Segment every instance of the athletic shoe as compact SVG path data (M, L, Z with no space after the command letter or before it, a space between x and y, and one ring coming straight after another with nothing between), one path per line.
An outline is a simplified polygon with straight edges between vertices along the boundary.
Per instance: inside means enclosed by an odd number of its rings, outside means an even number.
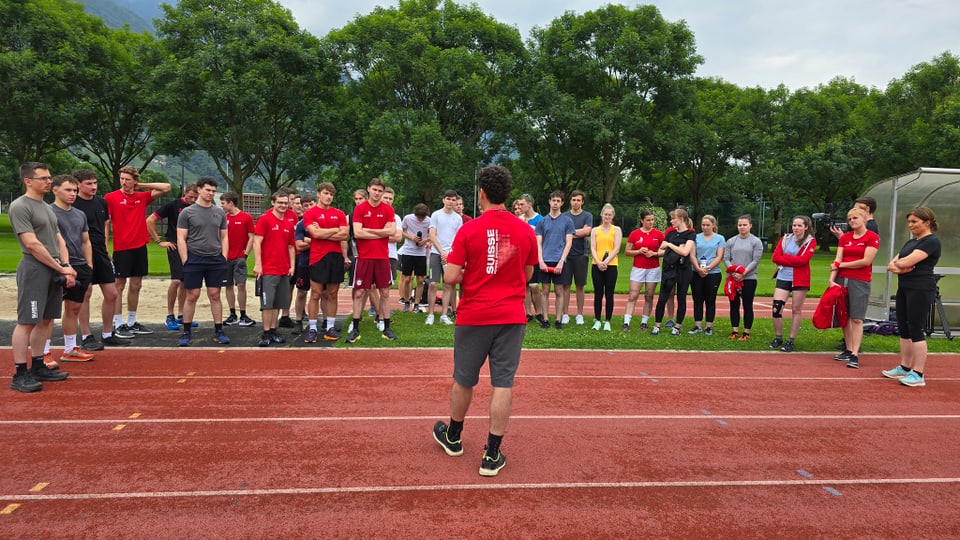
M925 385L924 377L911 370L904 378L900 379L900 384L912 387L921 387Z
M114 333L125 339L131 339L135 337L129 326L125 324L121 324L121 325L115 328ZM124 336L130 336L128 338Z
M604 321L603 326L603 330L607 332L613 331L612 330L610 321Z
M120 338L115 332L106 338L102 338L102 342L104 345L115 346L126 346L130 344L128 340Z
M504 455L501 451L496 458L487 455L486 447L479 471L480 476L495 477L505 465L506 460Z
M318 339L318 331L312 328L307 330L305 334L303 339L304 343L316 343Z
M75 347L70 351L64 351L60 358L60 361L69 362L87 362L94 359L95 355L84 351L79 348Z
M230 338L221 330L216 330L214 335L212 339L214 343L225 345L230 343Z
M708 336L712 336L713 335L713 331L712 327L707 327L704 331L704 335Z
M688 331L688 334L693 335L699 334L703 332L702 328L698 326L696 326L690 331Z
M66 380L69 376L67 372L63 372L58 370L54 370L49 368L44 365L39 366L32 366L29 371L32 378L38 381L47 381L54 382Z
M554 326L557 330L562 330L563 328L563 324L560 320L556 320Z
M542 315L537 315L536 317L542 329L549 329L550 325L548 320Z
M402 299L400 301L403 305L403 309L401 310L405 313L410 311L410 304Z
M448 427L443 421L439 421L434 425L433 432L433 436L435 440L443 449L448 456L455 457L461 456L463 453L462 440L450 441L448 437Z
M166 329L169 331L175 331L180 329L180 325L176 318L172 315L167 315L165 323ZM229 323L224 322L228 325Z
M578 315L580 314L576 315L575 321L576 325L584 325L584 319L583 315Z
M291 331L291 335L298 335L302 333L303 331L303 324L302 320L298 320L294 322L294 327Z
M660 334L660 327L656 326L655 326L651 329L650 333L652 336L656 336Z
M284 328L294 328L294 323L289 316L281 316L278 323L278 326Z
M621 331L624 333L626 333L630 331L630 325L627 323L623 323Z
M81 348L87 351L97 351L104 350L104 345L101 343L91 334L82 340Z
M733 331L729 336L729 339L732 340L738 340L739 338L739 334L737 331Z
M882 375L887 378L899 380L905 378L909 371L902 366L898 364L894 369L882 371Z
M326 329L323 335L323 339L326 341L337 341L341 336L340 332L333 327Z
M773 339L769 345L769 348L774 349L780 348L783 344L784 342L781 336L778 336Z
M181 336L178 341L178 346L182 347L186 347L190 345L192 337L190 333L184 332Z
M29 370L25 370L16 374L13 376L10 388L23 393L29 393L42 390L42 384L34 378Z
M601 328L602 323L598 320L597 320L592 327L592 330L597 331L599 331Z
M261 347L268 347L271 345L272 341L269 336L270 335L262 335L260 339L258 341L258 346Z
M433 313L432 313L427 316L427 317L425 321L425 325L433 325L434 323L434 317L435 317Z
M784 342L784 344L779 349L783 352L789 353L794 351L795 346L794 341L791 339Z
M230 314L228 318L223 321L223 324L229 326L233 326L238 325L239 321L238 317L234 314Z
M149 335L154 333L153 331L141 325L139 322L135 322L132 326L129 327L129 331L134 334L141 335Z
M646 323L641 323L640 327L640 331L647 331L648 329L648 324Z
M569 324L570 318L568 314L563 314L561 320L561 324L565 325L568 324Z
M847 364L848 369L849 368L857 369L861 366L859 366L859 361L858 356L852 354Z
M848 350L844 350L843 352L834 356L834 360L839 361L849 361L852 355L852 351Z
M679 326L674 326L671 331L671 335L674 336L678 336L682 335L682 328Z
M355 329L351 329L347 336L346 341L348 343L354 343L360 340L360 335L359 331Z
M744 333L740 336L739 341L749 341L750 339L750 334L748 333Z
M672 328L675 324L673 320L668 320L665 324L664 326L667 328Z
M255 326L256 322L246 315L242 315L239 320L238 325L241 327L250 327Z
M48 352L43 355L43 360L44 364L48 369L53 370L58 370L59 366L57 362L52 358L52 353Z
M393 341L398 340L398 338L394 332L389 328L385 328L382 332L382 337L387 340Z
M183 326L183 316L179 315L177 319L178 322L180 326ZM191 324L191 328L196 328L198 327L198 323L196 321L192 321Z
M285 338L278 334L274 333L270 335L271 340L273 343L282 344L286 342ZM229 340L226 342L229 343Z

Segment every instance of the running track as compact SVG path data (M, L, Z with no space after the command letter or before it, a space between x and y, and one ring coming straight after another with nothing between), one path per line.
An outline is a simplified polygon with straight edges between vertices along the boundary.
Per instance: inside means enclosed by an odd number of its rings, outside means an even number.
M304 351L127 349L102 352L93 363L66 365L72 377L29 396L9 391L1 394L0 438L6 465L0 478L0 538L205 538L434 537L474 538L695 537L906 537L957 538L960 529L960 355L934 355L928 362L928 387L912 390L879 376L897 361L892 355L872 355L855 371L823 354L783 354L572 351L525 351L515 391L514 414L502 449L509 460L498 478L486 479L476 474L486 431L487 379L482 379L464 432L465 456L449 459L430 437L433 421L446 417L451 350L328 350ZM9 349L3 349L0 362L12 363Z

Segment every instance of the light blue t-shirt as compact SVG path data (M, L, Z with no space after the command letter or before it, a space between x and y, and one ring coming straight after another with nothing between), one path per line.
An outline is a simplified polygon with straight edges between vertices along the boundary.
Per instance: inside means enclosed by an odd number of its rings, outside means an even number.
M708 264L716 258L718 253L719 248L725 247L725 238L718 234L714 233L708 241L702 232L696 235L696 252L698 260L696 264L700 265L704 259ZM710 274L718 274L722 272L719 264L708 272Z
M782 246L782 254L787 255L796 256L800 251L800 247L796 242L796 240L792 234L786 237L786 242ZM777 280L792 282L794 278L794 268L789 266L778 267L777 276Z

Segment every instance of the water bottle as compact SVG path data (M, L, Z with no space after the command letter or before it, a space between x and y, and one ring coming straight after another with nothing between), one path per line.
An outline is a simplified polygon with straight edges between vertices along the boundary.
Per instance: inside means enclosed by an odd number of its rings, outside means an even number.
M699 262L700 268L706 269L708 266L708 262L706 257L702 255L701 255L699 259Z

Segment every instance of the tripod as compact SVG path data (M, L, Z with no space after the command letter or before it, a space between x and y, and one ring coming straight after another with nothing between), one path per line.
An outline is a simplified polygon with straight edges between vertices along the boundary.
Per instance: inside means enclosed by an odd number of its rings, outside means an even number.
M942 301L939 286L937 286L935 304L931 306L930 312L924 327L925 332L928 337L935 331L935 315L939 315L940 320L943 332L948 340L952 340L952 334ZM933 274L937 282L944 276L940 274Z

